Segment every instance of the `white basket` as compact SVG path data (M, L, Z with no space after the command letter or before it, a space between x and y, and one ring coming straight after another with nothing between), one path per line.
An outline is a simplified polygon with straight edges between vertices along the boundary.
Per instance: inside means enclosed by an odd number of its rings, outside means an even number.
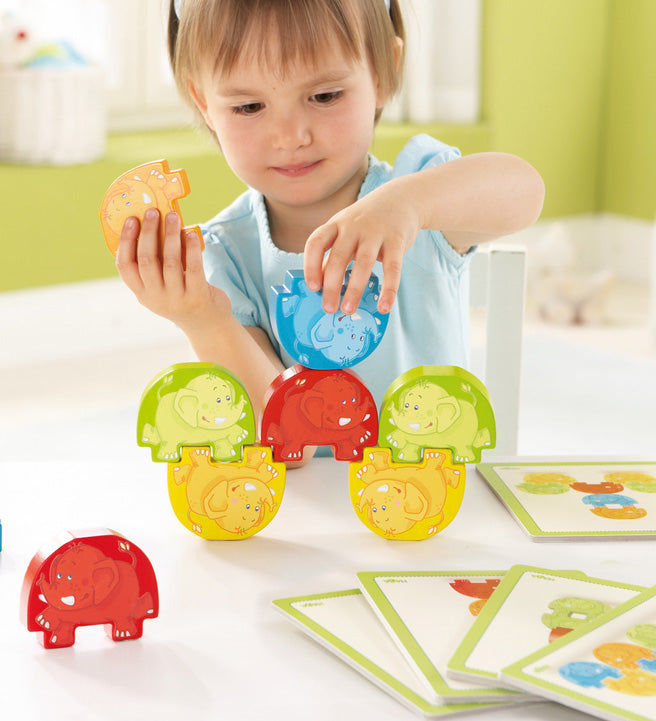
M103 157L106 140L106 113L104 72L97 67L86 66L77 68L31 68L0 70L0 161L16 163L64 165L91 162Z

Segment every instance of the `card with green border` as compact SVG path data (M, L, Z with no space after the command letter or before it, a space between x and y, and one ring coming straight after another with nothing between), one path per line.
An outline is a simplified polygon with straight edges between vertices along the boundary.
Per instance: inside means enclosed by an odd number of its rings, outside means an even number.
M505 682L608 721L656 721L656 586L638 595L556 642L502 669L501 676Z
M625 584L610 580L590 577L579 571L554 571L542 568L518 565L508 571L466 634L447 665L448 678L477 681L482 684L505 685L498 677L501 669L588 622L643 591L644 587Z
M453 652L504 576L504 571L469 571L465 572L433 571L412 572L364 572L358 574L362 592L389 634L424 684L434 703L443 704L500 701L515 702L524 699L524 695L504 688L496 688L473 682L446 679L446 665Z
M426 717L442 717L497 707L504 704L479 704L435 705L430 699L425 687L410 667L357 588L343 591L273 600L275 607L279 610L300 629L327 649L345 661L384 691L415 712Z
M614 463L592 462L560 462L538 463L515 462L502 464L484 463L476 465L478 471L532 540L584 540L632 538L652 538L656 536L656 462Z

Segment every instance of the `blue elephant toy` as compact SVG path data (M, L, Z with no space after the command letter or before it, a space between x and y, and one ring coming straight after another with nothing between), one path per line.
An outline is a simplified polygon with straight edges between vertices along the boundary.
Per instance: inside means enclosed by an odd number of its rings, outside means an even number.
M306 285L303 270L293 270L286 273L284 285L271 287L270 296L270 310L272 326L282 346L297 363L310 368L322 370L350 367L363 360L377 347L386 329L388 316L377 311L379 292L379 281L375 274L371 275L357 310L351 316L340 312L330 314L323 311L321 293L310 291ZM350 275L348 270L342 288L342 296L346 288Z

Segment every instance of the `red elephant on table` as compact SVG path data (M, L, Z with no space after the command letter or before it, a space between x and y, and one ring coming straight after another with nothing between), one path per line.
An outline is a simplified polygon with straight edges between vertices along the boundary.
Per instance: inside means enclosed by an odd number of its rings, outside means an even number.
M274 459L278 461L293 461L301 458L303 449L305 445L332 446L335 460L344 461L361 460L365 445L378 437L378 417L375 403L370 392L356 374L348 369L332 370L315 370L296 365L281 374L272 384L269 390L263 415L261 435L262 443L272 446Z
M105 531L99 535L81 536L71 533L73 540L65 543L43 560L44 553L40 552L33 558L24 580L21 614L28 630L42 632L41 641L46 648L72 646L75 641L75 630L78 626L103 625L113 640L118 641L138 638L142 635L143 619L158 616L158 600L157 585L152 566L143 552L121 536L111 531Z

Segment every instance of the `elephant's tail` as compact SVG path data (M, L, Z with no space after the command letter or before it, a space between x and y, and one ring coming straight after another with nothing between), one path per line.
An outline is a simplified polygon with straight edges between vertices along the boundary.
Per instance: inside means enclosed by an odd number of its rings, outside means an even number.
M266 435L266 439L264 439L267 443L282 444L285 440L283 436L281 427L278 425L273 423L268 426Z
M150 592L147 592L137 599L133 612L134 619L140 619L152 615L154 612L154 605L152 596Z
M162 441L160 435L157 430L152 424L146 423L143 428L142 435L142 442L146 443L150 443L154 445L158 444Z
M484 428L479 430L474 439L473 447L477 448L481 448L489 445L491 441L490 433L488 428Z

